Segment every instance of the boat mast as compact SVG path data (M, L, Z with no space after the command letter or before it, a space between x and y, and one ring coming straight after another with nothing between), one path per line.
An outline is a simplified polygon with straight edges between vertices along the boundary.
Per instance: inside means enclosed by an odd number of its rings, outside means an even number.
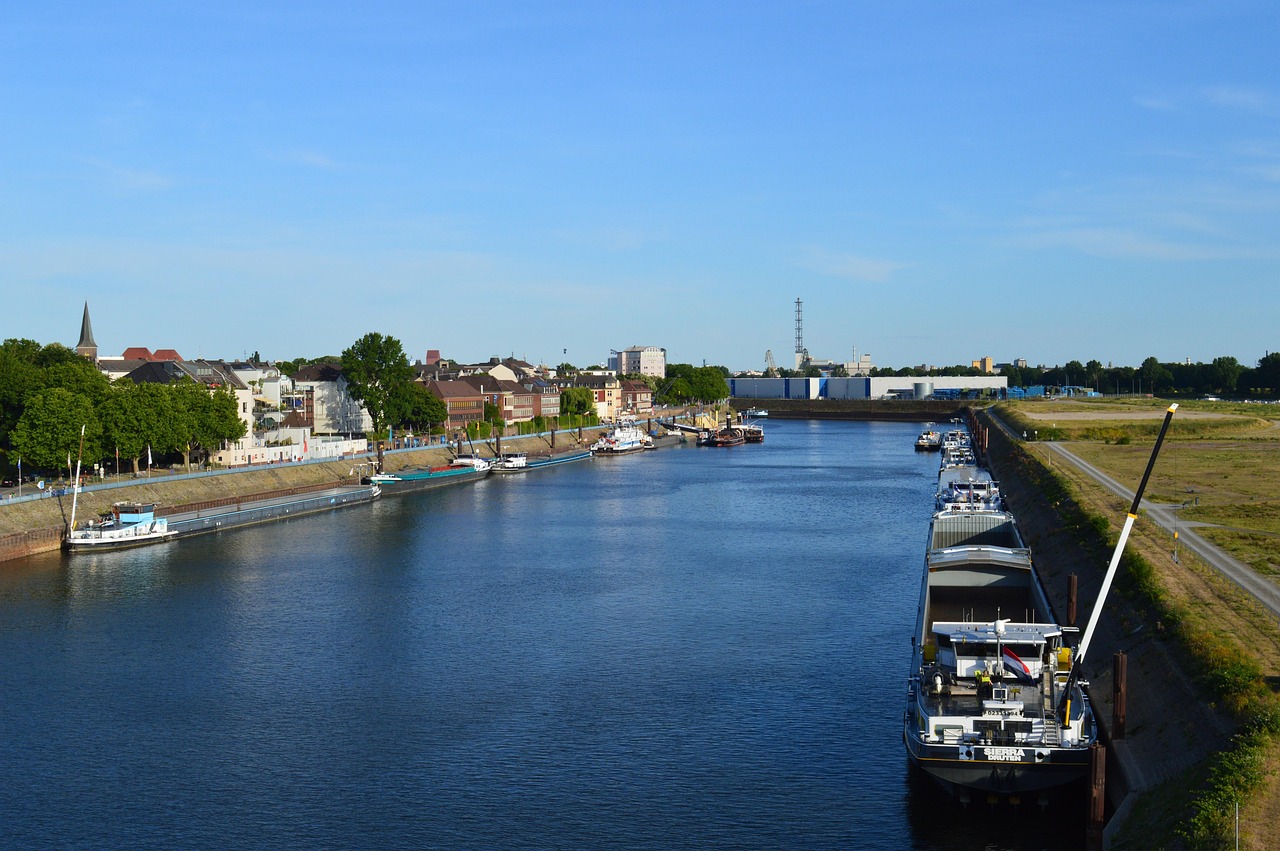
M81 464L86 426L82 424L76 467L75 477L72 483L73 493L73 502L69 528L69 532L74 530L78 496Z
M1175 402L1169 406L1151 455L1127 516L1085 631L1077 652L1073 668L1078 668L1084 661L1094 631L1129 535L1137 515L1142 497L1172 418L1178 406Z

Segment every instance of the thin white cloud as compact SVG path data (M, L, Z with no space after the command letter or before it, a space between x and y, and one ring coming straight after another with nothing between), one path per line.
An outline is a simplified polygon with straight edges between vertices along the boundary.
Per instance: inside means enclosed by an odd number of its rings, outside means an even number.
M662 236L638 228L618 226L579 230L566 229L553 232L555 238L569 245L592 248L610 252L630 252L635 251L660 240Z
M1133 95L1132 102L1137 106L1146 110L1161 112L1173 112L1210 106L1231 111L1250 113L1266 117L1280 116L1280 97L1263 90L1227 85L1214 85L1179 91L1175 93L1145 94Z
M310 168L325 170L334 170L341 167L340 163L327 155L317 151L311 150L298 149L289 151L275 158L281 161Z
M1153 111L1168 112L1173 111L1177 108L1174 101L1167 97L1151 96L1135 96L1132 101L1141 108Z
M826 275L859 281L878 283L886 282L898 270L906 268L909 264L894 261L864 257L846 253L833 252L819 248L808 248L801 264L810 270Z
M1072 228L1046 231L1021 237L1016 242L1030 248L1069 248L1091 256L1166 261L1238 259L1248 253L1228 248L1173 242L1121 228Z
M155 171L131 168L97 159L86 159L86 163L98 170L111 188L128 192L138 192L166 190L175 184L173 178Z
M1233 110L1250 112L1267 117L1274 117L1280 114L1280 103L1275 96L1262 91L1228 86L1215 86L1202 89L1201 96L1211 104Z
M1271 165L1261 166L1248 170L1248 172L1257 176L1269 182L1280 183L1280 164L1269 164Z

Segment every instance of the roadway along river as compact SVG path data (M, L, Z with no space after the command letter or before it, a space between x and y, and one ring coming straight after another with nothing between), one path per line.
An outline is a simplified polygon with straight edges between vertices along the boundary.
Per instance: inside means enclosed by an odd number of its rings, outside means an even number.
M51 555L0 565L0 844L8 847L176 847L965 848L1080 847L1082 834L1061 827L1083 813L954 806L908 770L900 729L906 670L938 457L912 451L918 425L780 420L768 424L765 445L717 449L680 448L581 463L141 550L67 558Z

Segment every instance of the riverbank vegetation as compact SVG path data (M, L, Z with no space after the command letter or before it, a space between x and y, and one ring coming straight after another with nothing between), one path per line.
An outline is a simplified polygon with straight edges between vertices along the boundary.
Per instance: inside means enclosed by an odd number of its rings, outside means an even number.
M1116 586L1145 613L1145 626L1159 631L1195 681L1206 702L1230 720L1237 730L1223 753L1144 794L1120 831L1116 847L1223 847L1233 832L1235 805L1240 804L1242 847L1267 848L1280 846L1276 815L1280 808L1280 782L1273 768L1280 759L1280 703L1275 690L1280 678L1280 629L1271 613L1151 523L1137 524ZM1240 558L1247 549L1231 545L1233 538L1272 538L1280 509L1273 496L1280 492L1280 438L1271 415L1259 414L1259 406L1201 403L1180 410L1148 487L1149 500L1181 506L1180 517L1225 523L1230 529L1197 529ZM996 413L1018 431L1048 422L1057 439L1071 439L1070 451L1120 481L1138 483L1166 401L1151 400L1137 405L1024 402L997 405ZM1031 470L1048 498L1067 509L1077 534L1096 537L1096 544L1112 545L1128 505L1068 464L1053 463L1045 448L1030 442L1013 447L1019 464ZM1265 560L1274 574L1274 558L1257 543L1254 558ZM1152 418L1137 416L1152 408Z
M1207 394L1268 396L1274 398L1280 391L1280 353L1268 352L1252 366L1243 365L1234 356L1219 356L1208 362L1163 362L1153 356L1147 358L1137 367L1104 365L1095 359L1084 362L1075 359L1054 367L1008 364L1000 365L1000 371L1008 380L1008 387L1072 387L1088 389L1099 393L1142 397L1144 393L1177 398L1193 398ZM886 377L975 376L991 374L973 365L962 364L948 367L872 368L870 375ZM817 376L823 373L815 367L804 370L777 370L781 377ZM833 375L845 374L840 368Z
M17 471L19 458L25 472L65 473L70 479L73 456L82 450L86 471L96 463L114 459L117 468L122 460L137 472L142 459L173 453L180 454L189 468L193 454L215 448L223 441L238 440L247 429L238 415L236 398L227 386L207 388L186 377L169 383L136 383L130 380L110 381L90 361L59 344L42 345L30 340L10 339L0 344L0 450L6 455L6 469Z

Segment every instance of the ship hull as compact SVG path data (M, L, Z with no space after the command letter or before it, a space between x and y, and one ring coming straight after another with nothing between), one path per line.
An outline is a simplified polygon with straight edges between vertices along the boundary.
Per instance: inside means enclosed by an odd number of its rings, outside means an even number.
M1017 746L954 745L926 743L907 734L904 738L909 757L918 767L950 793L961 796L967 793L1006 796L1049 792L1082 780L1087 776L1090 756L1089 748L1046 748L1027 745Z

